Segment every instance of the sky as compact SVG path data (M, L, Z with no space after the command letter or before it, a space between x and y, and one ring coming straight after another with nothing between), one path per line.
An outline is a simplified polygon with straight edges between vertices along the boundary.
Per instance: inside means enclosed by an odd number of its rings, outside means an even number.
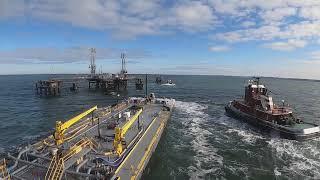
M133 0L57 0L53 1L45 0L0 0L0 74L81 73L89 73L89 48L96 48L96 57L97 71L108 73L115 73L120 71L120 54L124 52L128 61L127 68L129 73L178 74L253 76L266 76L320 79L320 0Z

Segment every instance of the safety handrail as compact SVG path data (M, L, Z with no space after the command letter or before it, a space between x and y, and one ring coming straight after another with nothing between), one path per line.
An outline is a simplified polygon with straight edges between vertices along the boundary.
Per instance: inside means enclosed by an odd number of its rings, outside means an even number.
M85 138L83 139L82 139L72 146L66 154L60 157L59 158L60 155L59 154L52 157L52 159L49 165L48 170L45 177L46 180L57 180L61 179L62 175L64 171L65 166L64 165L66 161L67 161L72 157L80 152L84 147L88 146L92 147L93 143L89 138Z
M86 139L83 139L78 142L73 146L72 146L67 154L62 157L63 160L66 161L76 154L80 152L82 149L84 147L88 145L91 145L92 143L88 138L84 138Z

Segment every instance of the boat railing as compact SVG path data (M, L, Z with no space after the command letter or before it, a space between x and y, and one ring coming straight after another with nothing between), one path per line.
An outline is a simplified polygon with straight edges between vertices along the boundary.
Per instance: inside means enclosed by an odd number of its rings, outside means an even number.
M94 142L88 138L84 138L79 141L68 150L66 154L62 156L59 154L57 154L53 156L48 168L48 170L45 176L45 179L48 180L57 180L61 179L65 169L65 162L67 161L83 150L83 148L87 147L89 146L92 150L95 146L95 148L99 145L95 142Z
M62 158L60 159L59 160L58 156L53 156L53 157L48 168L48 170L45 176L45 179L48 180L57 180L61 179L62 175L63 175L64 167L64 163Z
M84 147L88 146L92 147L93 143L92 142L89 138L84 138L86 139L83 139L78 142L73 146L72 146L67 154L62 157L63 160L66 161L68 160L76 154L80 152Z
M290 108L286 107L277 107L273 109L272 108L272 113L275 114L290 113L292 110Z
M125 106L126 108L128 104L126 103L128 102L123 102L118 104L111 109L114 111L119 111L125 108Z

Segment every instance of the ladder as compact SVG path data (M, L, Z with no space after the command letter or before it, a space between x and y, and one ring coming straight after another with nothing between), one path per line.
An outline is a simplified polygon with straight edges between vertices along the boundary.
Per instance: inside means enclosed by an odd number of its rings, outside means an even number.
M63 158L58 158L56 154L52 159L49 166L48 170L45 176L45 179L48 180L60 180L62 177L64 170L64 163Z
M94 148L92 147L96 147L99 145L95 142L94 142L88 138L84 138L79 141L68 150L65 154L60 157L58 157L58 155L53 156L49 166L46 174L45 177L46 180L61 180L62 177L64 172L65 168L65 162L67 162L67 166L66 168L68 168L68 164L71 164L68 162L67 161L82 151L83 149L84 148L88 146L92 149Z
M0 179L6 180L10 180L10 175L7 169L6 162L5 158L4 160L3 158L0 162L0 172L1 174Z

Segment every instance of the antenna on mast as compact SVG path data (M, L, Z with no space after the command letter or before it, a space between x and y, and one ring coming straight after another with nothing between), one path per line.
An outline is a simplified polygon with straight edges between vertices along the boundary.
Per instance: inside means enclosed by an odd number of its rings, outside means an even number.
M89 68L92 70L90 72L92 77L93 76L96 74L96 66L95 62L96 50L95 48L90 48L90 64Z

